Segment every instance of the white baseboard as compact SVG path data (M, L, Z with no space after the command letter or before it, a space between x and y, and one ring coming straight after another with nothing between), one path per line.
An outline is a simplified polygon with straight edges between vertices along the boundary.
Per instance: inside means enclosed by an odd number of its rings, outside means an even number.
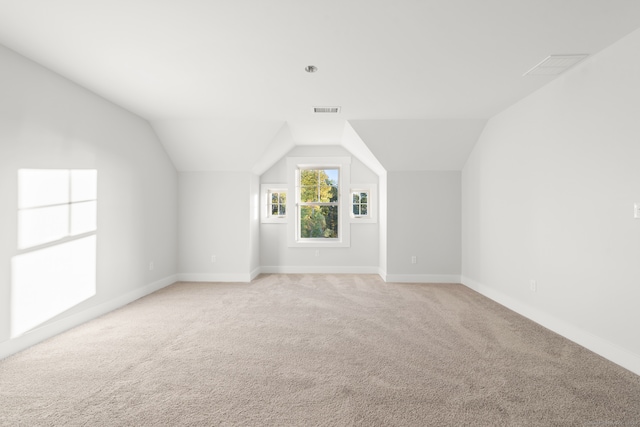
M461 283L461 276L457 275L441 274L442 275L432 274L387 274L383 278L386 282L399 283L448 283L457 284Z
M194 282L240 282L247 283L251 281L253 272L251 273L207 273L203 274L199 273L182 273L178 274L179 281Z
M381 268L379 268L377 274L381 277L383 281L387 282L387 272Z
M253 270L250 274L250 281L254 280L258 275L262 273L262 267L257 267L257 268Z
M261 273L289 274L378 274L379 270L377 266L261 266Z
M173 275L149 284L141 288L133 290L121 296L89 308L82 311L41 326L8 341L0 343L0 360L72 328L126 305L136 300L172 284L176 282L178 277Z
M521 315L609 360L640 376L640 355L621 347L576 326L515 299L462 275L462 284L475 291Z

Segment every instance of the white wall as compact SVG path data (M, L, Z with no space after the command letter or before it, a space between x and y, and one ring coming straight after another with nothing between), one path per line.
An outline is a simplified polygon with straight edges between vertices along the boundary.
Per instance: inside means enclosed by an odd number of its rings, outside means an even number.
M147 122L0 45L0 186L0 333L0 357L13 352L174 281L177 273L177 176L173 165ZM10 340L12 258L24 252L17 249L17 171L22 168L47 169L98 169L97 287L95 296L57 316L36 332ZM149 271L149 261L154 261L155 270Z
M250 230L250 256L249 271L252 279L256 277L260 272L260 177L252 173L250 176Z
M387 172L386 171L379 176L379 184L378 188L379 194L379 209L378 213L379 233L379 275L386 281L388 265L388 183Z
M542 89L490 120L463 171L463 282L468 285L640 374L640 335L636 327L640 324L640 219L633 219L633 202L640 202L640 64L640 30L581 64ZM537 293L530 289L530 280L537 282Z
M178 180L179 184L179 267L181 280L206 281L249 281L252 261L251 236L252 221L251 216L251 201L252 187L257 187L257 183L252 185L252 174L248 172L233 172L218 171L214 172L180 172ZM216 263L211 260L213 254L216 258Z
M336 273L347 272L378 273L380 256L379 243L379 223L357 224L351 224L351 246L346 248L297 248L287 247L287 225L283 223L279 224L261 223L260 228L260 260L264 272L331 272ZM286 157L307 157L350 156L347 150L339 146L298 146L292 150L282 159L274 165L261 176L261 184L287 184L287 178ZM351 182L361 184L378 184L378 176L354 156L351 162Z
M457 171L396 171L387 173L387 213L388 217L387 230L387 280L406 282L431 282L460 283L461 263L461 173ZM416 256L416 264L412 263L412 256Z

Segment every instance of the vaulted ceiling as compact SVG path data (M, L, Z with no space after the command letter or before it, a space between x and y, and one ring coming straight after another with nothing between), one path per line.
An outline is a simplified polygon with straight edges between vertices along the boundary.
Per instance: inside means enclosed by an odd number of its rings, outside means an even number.
M386 170L454 170L461 169L487 119L551 81L555 76L522 76L525 72L551 54L587 53L592 56L640 26L640 0L327 0L321 1L285 0L0 0L0 43L150 121L178 170L265 170L272 160L295 144L348 144L353 130ZM312 106L342 106L339 115L313 114ZM318 66L317 73L305 73L306 65Z

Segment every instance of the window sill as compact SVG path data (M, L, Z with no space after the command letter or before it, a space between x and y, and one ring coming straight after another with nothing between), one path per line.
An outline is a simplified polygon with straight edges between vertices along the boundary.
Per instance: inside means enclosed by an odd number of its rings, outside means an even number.
M262 217L261 219L261 223L268 223L281 224L285 224L289 221L287 217Z
M327 239L303 239L289 242L288 247L342 247L348 247L350 246L349 242L345 242L340 240L334 239L327 241Z

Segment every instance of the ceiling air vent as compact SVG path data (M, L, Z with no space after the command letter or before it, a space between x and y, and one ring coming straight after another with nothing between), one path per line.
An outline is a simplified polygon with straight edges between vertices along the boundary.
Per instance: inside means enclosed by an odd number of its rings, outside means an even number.
M568 55L550 55L538 64L525 73L522 76L533 75L558 75L584 59L589 55L585 54L570 54Z
M339 107L313 107L313 112L316 113L331 113L335 114L340 113L341 107L337 106Z

